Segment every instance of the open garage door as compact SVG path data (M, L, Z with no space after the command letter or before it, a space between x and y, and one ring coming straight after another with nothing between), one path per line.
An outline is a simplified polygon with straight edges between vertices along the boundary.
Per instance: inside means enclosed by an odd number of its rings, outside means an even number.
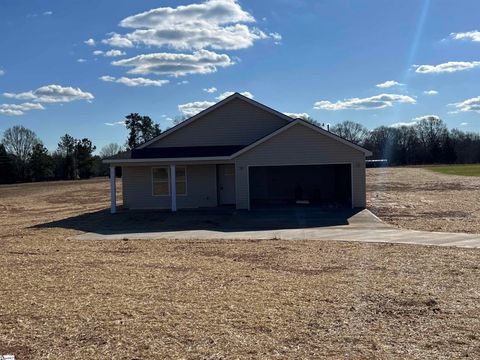
M282 166L249 166L249 180L250 202L251 207L285 206L297 204L332 207L352 207L352 189L351 164L330 164L328 165L304 165Z

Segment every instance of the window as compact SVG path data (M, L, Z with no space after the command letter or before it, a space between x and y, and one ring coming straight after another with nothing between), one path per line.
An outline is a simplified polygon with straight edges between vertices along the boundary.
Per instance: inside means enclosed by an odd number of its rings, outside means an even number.
M169 171L168 167L160 167L152 169L152 190L154 196L168 196L170 192L169 185Z
M157 167L152 169L152 191L154 196L166 196L170 195L170 174L169 167L165 166L166 167ZM176 195L187 195L187 181L186 166L176 166Z
M180 166L176 166L176 191L177 195L185 195L187 194L186 173L186 167L184 166L178 167Z

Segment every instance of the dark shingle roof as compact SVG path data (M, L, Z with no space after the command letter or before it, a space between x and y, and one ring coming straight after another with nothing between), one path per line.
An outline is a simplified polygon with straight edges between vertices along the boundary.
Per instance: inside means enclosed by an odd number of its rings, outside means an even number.
M227 145L223 146L201 146L179 147L161 147L155 148L133 149L131 153L131 159L145 159L176 158L185 158L208 157L216 157L229 156L235 153L245 147L245 145Z
M110 157L106 158L103 159L105 160L116 160L131 159L131 151L129 150L125 151L124 151Z

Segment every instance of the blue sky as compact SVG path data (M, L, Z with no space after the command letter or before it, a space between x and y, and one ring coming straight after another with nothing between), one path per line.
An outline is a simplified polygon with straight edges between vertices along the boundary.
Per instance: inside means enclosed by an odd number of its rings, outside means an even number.
M158 1L0 0L0 132L17 123L33 129L50 150L54 150L60 136L66 133L78 138L88 137L100 148L109 142L126 143L126 130L118 122L131 112L149 115L165 129L173 125L170 119L186 114L191 114L216 101L230 91L244 92L255 99L282 112L308 114L318 121L333 124L346 120L358 121L369 128L384 124L412 123L424 115L438 115L450 126L470 131L480 131L480 2L476 0L357 0L290 0L254 1L250 0Z

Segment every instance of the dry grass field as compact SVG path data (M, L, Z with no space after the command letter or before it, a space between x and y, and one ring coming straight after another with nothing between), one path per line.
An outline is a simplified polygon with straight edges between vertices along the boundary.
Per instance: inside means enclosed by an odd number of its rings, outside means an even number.
M71 223L100 224L111 217L104 210L108 205L108 183L105 179L77 182L63 182L0 187L0 354L14 353L17 359L234 359L238 358L285 359L299 358L414 359L480 358L480 251L468 249L320 241L302 242L275 241L73 241L66 238L79 232ZM132 216L129 221L140 222L144 220ZM156 221L153 215L147 222L151 225Z
M393 168L367 169L367 204L370 210L386 222L399 227L418 230L449 232L463 232L480 234L480 176L465 176L449 175L449 173L460 173L465 169L479 169L474 166L451 166L449 167L432 167L431 169L442 171L446 173L436 172L421 168Z

